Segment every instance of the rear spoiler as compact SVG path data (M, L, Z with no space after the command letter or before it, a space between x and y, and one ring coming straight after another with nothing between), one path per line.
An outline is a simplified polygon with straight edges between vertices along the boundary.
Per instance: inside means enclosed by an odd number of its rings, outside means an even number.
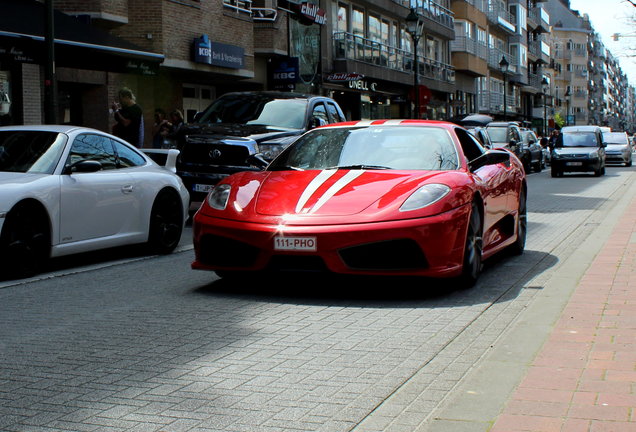
M176 162L180 151L176 149L142 149L142 151L150 157L153 161L167 169L172 172L176 172Z

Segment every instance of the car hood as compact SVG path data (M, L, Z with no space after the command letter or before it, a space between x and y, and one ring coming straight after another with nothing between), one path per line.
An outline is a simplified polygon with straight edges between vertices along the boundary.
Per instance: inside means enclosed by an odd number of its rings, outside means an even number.
M31 183L49 175L47 174L37 174L14 172L8 172L0 171L0 184L4 186L13 184L16 185L22 185Z
M593 153L598 151L600 147L560 147L553 150L558 154L566 156L571 155L585 154L585 155Z
M295 129L279 128L271 126L240 124L208 124L203 123L199 124L191 124L182 128L181 134L191 137L204 136L208 139L217 140L222 140L228 137L252 139L257 142L265 141L290 136L295 136L299 135L304 131L301 129Z
M608 151L619 151L626 150L630 148L630 145L628 144L616 144L608 143L606 149Z
M408 214L399 212L399 208L409 196L425 183L444 183L452 187L467 182L467 175L461 171L446 172L442 171L344 170L331 170L244 172L231 176L224 183L232 184L232 191L226 209L221 217L236 218L246 221L284 220L287 224L308 223L311 219L334 218L340 223L344 223L343 216L363 215L374 220L382 220L415 217L412 211ZM459 198L455 196L461 188L457 188L445 199L427 208L427 212L437 213L450 210L463 203L467 195Z

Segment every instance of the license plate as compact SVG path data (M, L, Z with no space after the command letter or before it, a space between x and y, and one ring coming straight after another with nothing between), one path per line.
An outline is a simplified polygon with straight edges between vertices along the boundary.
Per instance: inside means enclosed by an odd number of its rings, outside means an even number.
M194 184L193 187L193 191L196 192L202 192L207 193L214 189L215 186L213 185L201 184Z
M274 238L274 250L281 251L317 251L317 242L316 237L288 237L278 236Z
M582 166L583 164L583 162L567 162L566 165L569 166Z

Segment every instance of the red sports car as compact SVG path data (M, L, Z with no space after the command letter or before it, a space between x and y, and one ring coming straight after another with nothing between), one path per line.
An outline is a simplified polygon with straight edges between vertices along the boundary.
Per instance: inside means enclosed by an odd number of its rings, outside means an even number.
M456 277L460 283L470 286L477 280L484 259L506 248L516 253L523 253L526 235L526 181L523 167L515 155L506 150L487 150L462 127L447 122L412 120L376 120L341 123L317 128L305 134L286 149L263 171L236 173L218 184L195 215L193 223L195 258L191 268L215 271L222 276L269 270L327 271L344 274Z

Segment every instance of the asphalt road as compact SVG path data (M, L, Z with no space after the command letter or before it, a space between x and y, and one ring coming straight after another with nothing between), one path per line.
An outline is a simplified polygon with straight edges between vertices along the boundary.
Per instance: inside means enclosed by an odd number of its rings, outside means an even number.
M191 271L190 231L186 232L179 253L151 258L132 248L53 261L47 272L30 280L0 282L0 430L5 431L379 431L412 431L424 424L477 362L494 346L502 333L542 291L546 282L599 225L634 181L634 168L608 168L607 176L571 175L553 180L547 170L529 175L529 229L526 253L519 257L497 257L488 262L479 284L469 291L455 291L445 283L411 279L282 277L234 285L221 281L212 273Z

